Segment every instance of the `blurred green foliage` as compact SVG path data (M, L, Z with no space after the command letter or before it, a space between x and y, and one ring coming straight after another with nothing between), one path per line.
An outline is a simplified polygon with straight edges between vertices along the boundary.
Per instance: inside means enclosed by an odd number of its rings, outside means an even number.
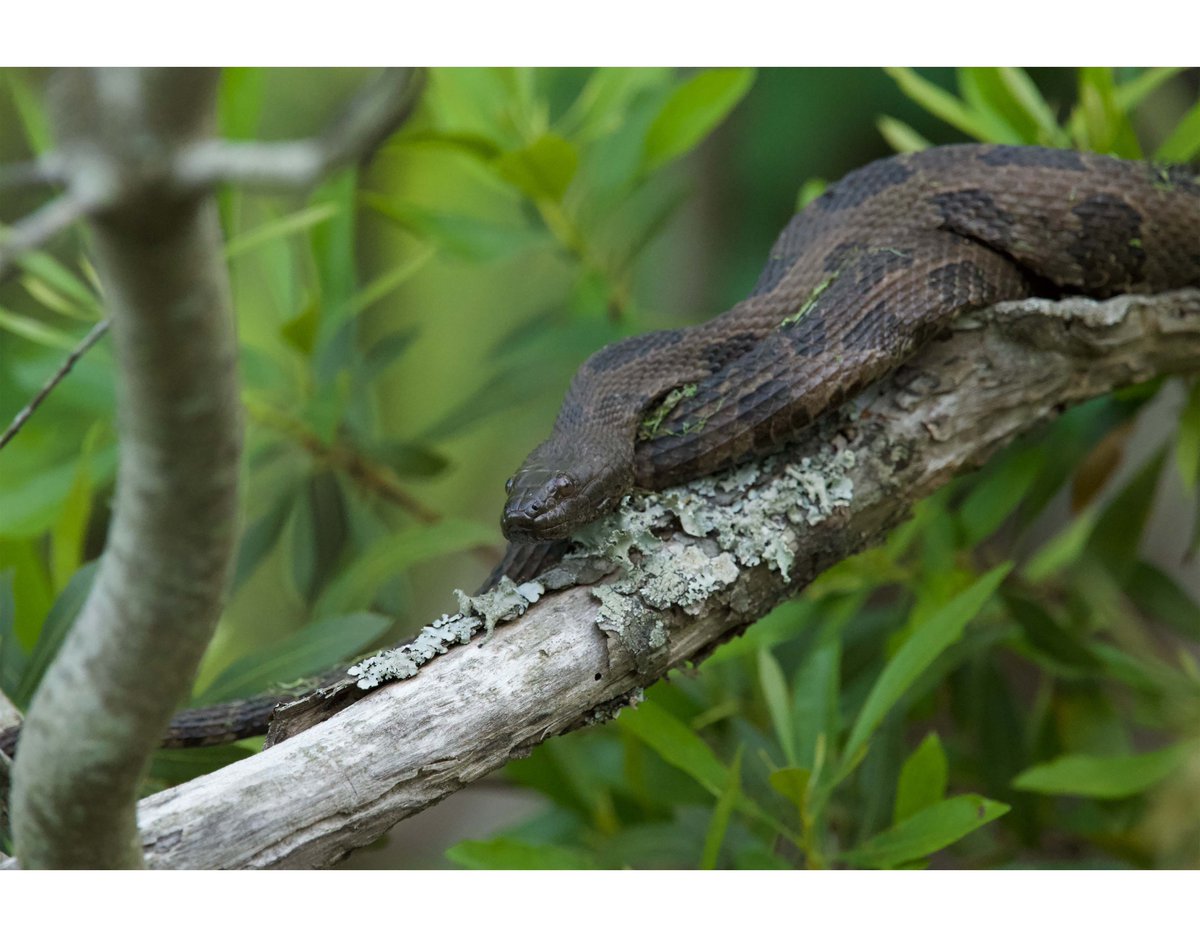
M1198 76L1175 69L969 70L436 69L418 113L365 170L342 173L302 200L223 192L220 201L239 324L248 439L244 468L244 525L230 602L193 694L197 703L231 698L298 677L407 632L443 609L450 586L472 585L499 557L503 480L548 430L571 373L597 347L630 333L704 320L746 294L778 229L823 183L876 156L965 138L1069 146L1186 162L1200 154ZM504 772L509 782L542 794L545 809L500 837L452 847L451 861L476 868L643 867L1195 866L1200 863L1199 606L1148 533L1156 501L1174 499L1173 515L1199 517L1200 384L1177 381L1140 386L1079 407L926 501L882 546L849 559L689 673L657 686L612 724L550 741ZM89 353L0 457L0 689L23 707L83 599L104 538L116 461L112 358L105 342ZM19 280L0 288L0 421L10 419L103 313L81 231L24 260ZM363 76L354 72L228 70L223 80L219 121L229 137L268 139L312 133ZM0 158L15 159L51 146L35 72L12 71L0 107ZM149 786L173 784L251 752L247 745L159 756ZM1148 446L1137 418L1149 409L1172 426ZM11 220L37 203L30 193L6 193L0 206ZM1200 525L1191 520L1181 548L1194 553Z

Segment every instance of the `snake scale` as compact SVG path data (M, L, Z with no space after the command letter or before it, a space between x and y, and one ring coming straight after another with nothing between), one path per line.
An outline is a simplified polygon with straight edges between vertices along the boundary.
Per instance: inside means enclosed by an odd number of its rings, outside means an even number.
M633 487L660 489L782 448L817 416L893 370L961 313L1007 300L1080 294L1098 298L1200 285L1200 178L1190 170L1059 149L963 144L885 158L850 173L794 217L780 234L750 296L716 318L699 325L632 337L597 351L579 368L548 439L533 451L510 481L501 525L510 549L487 583L506 575L521 582L564 553L569 534L612 509ZM247 726L227 709L212 710L222 738L264 731L263 705L239 704L260 723ZM201 743L205 719L193 713L173 730L172 744Z

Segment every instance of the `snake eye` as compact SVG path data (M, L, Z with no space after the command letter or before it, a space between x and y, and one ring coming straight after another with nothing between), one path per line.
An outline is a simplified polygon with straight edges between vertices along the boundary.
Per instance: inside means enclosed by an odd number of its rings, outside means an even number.
M560 495L569 496L573 494L576 486L574 480L565 476L560 476L555 479L554 485L556 493Z
M515 481L514 477L509 477L505 483L505 490L506 494L511 494L514 486Z

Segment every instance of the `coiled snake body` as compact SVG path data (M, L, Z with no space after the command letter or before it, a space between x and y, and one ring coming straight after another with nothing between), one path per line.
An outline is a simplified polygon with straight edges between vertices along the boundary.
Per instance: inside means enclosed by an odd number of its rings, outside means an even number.
M511 480L501 524L510 549L488 581L529 579L566 550L563 538L611 509L635 486L656 490L780 448L821 411L836 405L893 369L959 313L1005 300L1072 293L1097 297L1200 286L1200 178L1187 170L1070 151L1029 147L956 145L883 159L851 173L793 218L778 238L750 296L713 320L693 327L638 336L604 348L585 361L572 383L549 439L534 450ZM201 744L265 732L272 699L263 698L182 714L173 724L170 745Z
M781 234L750 296L707 324L633 337L598 351L578 370L549 439L536 448L509 482L501 528L513 544L560 539L611 509L634 486L656 490L781 448L824 409L836 405L896 367L959 313L1007 300L1078 293L1101 298L1124 292L1153 292L1200 284L1200 182L1190 171L1064 150L1015 146L955 145L883 159L851 173L793 218ZM539 551L512 547L505 563L515 570Z

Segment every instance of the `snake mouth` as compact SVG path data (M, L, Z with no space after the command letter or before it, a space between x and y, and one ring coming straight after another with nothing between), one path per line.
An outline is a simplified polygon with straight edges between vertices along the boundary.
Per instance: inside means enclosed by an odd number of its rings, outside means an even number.
M520 473L509 482L509 496L501 518L501 526L504 537L513 542L531 542L566 538L578 525L579 499L575 480L563 473L528 470Z
M564 539L568 536L573 528L565 523L546 525L539 523L539 519L505 514L500 522L504 537L509 541L515 543L528 543Z

